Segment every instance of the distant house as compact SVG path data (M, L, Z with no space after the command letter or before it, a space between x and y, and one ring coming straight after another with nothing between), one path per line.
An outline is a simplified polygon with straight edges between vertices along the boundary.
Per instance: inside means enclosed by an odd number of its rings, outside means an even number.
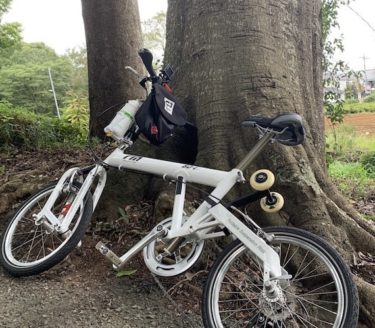
M337 90L337 94L339 94L341 99L345 100L348 93L350 94L350 92L345 92L351 87L353 92L351 93L353 98L359 99L370 94L371 92L375 90L375 69L368 69L368 70L356 72L359 73L354 75L349 76L345 75L341 76L339 81L340 83L339 90Z
M363 71L362 76L362 78L364 82L364 88L366 93L370 93L375 90L375 69L369 69L365 71Z

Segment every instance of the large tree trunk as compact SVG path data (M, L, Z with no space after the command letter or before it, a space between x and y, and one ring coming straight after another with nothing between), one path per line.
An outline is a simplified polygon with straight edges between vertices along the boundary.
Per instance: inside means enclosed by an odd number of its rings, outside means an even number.
M137 0L82 0L82 7L86 36L89 82L90 118L90 136L104 137L104 128L110 122L121 107L114 105L123 103L132 99L142 99L145 95L144 91L139 85L137 79L132 73L124 68L129 65L141 73L145 70L140 58L137 53L142 46L142 37ZM111 171L105 191L110 190L110 193L104 192L95 215L96 219L112 222L118 215L118 208L144 198L147 192L145 186L149 183L150 177L125 172ZM145 146L140 143L133 150L136 154L146 152L141 148ZM108 108L114 106L111 110L104 111Z
M119 108L118 107L101 114L107 107L133 99L140 98L144 95L133 74L125 70L125 66L131 66L141 72L143 67L137 53L142 46L142 37L137 0L105 0L82 0L82 6L86 37L88 63L90 110L90 135L102 137L104 128L112 119Z
M324 130L322 96L322 56L320 18L321 0L221 0L173 0L169 2L167 20L167 40L165 60L176 68L175 91L189 112L189 116L197 125L199 133L197 164L204 166L227 170L234 167L254 144L257 138L255 131L240 127L241 122L252 114L272 117L284 112L297 112L304 117L307 136L304 146L290 147L274 144L263 153L249 170L265 167L276 173L277 187L287 200L281 214L271 217L274 224L290 224L307 229L322 236L332 244L349 263L356 251L371 252L375 249L374 228L361 219L336 190L326 175ZM361 315L364 322L369 324L374 311L374 306L363 302ZM357 285L362 296L366 290L367 299L375 297L374 286L363 283ZM261 219L269 219L264 214Z

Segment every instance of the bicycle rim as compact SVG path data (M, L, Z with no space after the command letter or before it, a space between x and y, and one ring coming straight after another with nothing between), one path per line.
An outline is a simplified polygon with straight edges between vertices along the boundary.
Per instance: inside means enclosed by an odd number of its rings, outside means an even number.
M338 328L344 325L348 296L344 281L339 268L329 253L318 243L308 238L290 233L279 233L275 232L275 239L273 243L278 249L282 265L293 277L288 285L281 287L282 293L279 300L271 300L263 293L262 267L249 252L244 245L240 244L229 253L219 269L209 296L211 305L210 311L214 327L278 327L282 328L297 327Z
M23 268L34 267L52 257L61 250L68 241L78 226L82 216L84 205L82 204L72 221L69 227L69 235L64 237L56 232L50 233L41 225L36 225L32 215L39 212L43 207L54 188L54 185L37 194L24 205L16 215L5 233L6 235L3 241L3 251L7 261L14 266ZM75 192L67 192L60 195L51 211L57 216L60 214L69 198L75 197Z

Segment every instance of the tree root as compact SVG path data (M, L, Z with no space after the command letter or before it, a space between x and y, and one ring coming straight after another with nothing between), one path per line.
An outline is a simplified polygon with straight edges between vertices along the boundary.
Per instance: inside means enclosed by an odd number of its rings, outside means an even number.
M367 282L360 278L355 276L355 280L358 290L360 301L361 299L360 306L360 324L365 326L369 328L373 327L375 315L375 302L374 304L375 296L375 286L371 284L367 283Z
M326 206L329 213L332 219L332 222L337 226L342 227L345 231L349 239L351 244L355 249L357 251L372 253L375 248L375 236L373 235L361 225L357 224L357 221L352 219L348 214L337 206L331 199L327 198L326 201ZM359 220L364 221L363 218Z

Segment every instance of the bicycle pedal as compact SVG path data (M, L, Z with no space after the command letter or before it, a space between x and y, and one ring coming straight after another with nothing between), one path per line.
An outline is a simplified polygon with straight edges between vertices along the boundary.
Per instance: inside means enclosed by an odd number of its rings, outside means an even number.
M117 267L120 267L122 263L122 260L112 251L102 242L100 241L96 244L95 248L110 261L111 261L111 263Z

